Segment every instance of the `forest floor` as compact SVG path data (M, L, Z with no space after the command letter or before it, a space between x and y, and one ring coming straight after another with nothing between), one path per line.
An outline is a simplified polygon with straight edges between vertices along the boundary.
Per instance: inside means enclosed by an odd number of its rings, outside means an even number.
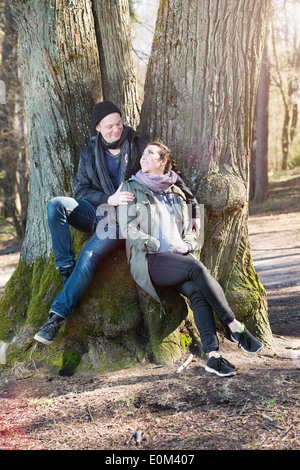
M130 369L107 373L93 372L77 372L72 376L45 375L41 372L16 370L0 372L0 450L101 450L100 458L107 458L108 451L125 451L123 455L141 455L137 450L157 452L171 451L175 456L179 451L190 455L200 450L300 450L299 386L300 378L300 276L299 268L300 246L300 173L270 184L270 197L266 203L251 204L249 228L254 264L267 291L270 323L274 339L273 349L264 349L257 355L247 355L228 339L221 340L221 353L236 366L236 375L230 378L220 378L204 371L205 361L197 356L180 372L176 372L184 359L169 367L146 363ZM0 255L0 270L5 284L5 276L17 260L18 253ZM10 247L5 246L3 253Z

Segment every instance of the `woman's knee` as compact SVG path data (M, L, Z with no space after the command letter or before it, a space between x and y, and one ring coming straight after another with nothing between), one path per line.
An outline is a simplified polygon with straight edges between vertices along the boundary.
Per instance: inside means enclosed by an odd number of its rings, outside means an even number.
M210 272L202 262L196 259L193 259L191 262L190 269L194 274L199 275L210 275Z

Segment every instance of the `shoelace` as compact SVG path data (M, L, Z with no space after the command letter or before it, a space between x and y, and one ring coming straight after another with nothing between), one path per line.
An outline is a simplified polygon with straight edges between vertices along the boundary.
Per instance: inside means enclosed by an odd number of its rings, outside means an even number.
M234 368L234 366L227 360L221 356L220 356L216 359L220 359L219 367L220 369L222 364L223 364L228 366L232 368Z
M222 364L223 362L224 364L229 366L232 367L232 364L227 360L221 356L220 359Z
M55 318L51 319L50 320L47 324L46 323L43 329L46 332L55 332L59 329L60 325L60 321L59 323Z

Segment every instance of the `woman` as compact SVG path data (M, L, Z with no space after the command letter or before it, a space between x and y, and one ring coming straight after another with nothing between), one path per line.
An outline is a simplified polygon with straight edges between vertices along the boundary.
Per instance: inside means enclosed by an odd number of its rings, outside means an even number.
M141 169L124 184L122 190L132 192L135 197L135 201L119 208L119 221L121 232L126 241L126 248L132 274L136 282L156 300L160 301L155 287L174 286L189 298L197 327L199 331L204 352L209 354L205 370L220 376L230 376L235 374L234 366L220 356L213 313L215 311L222 323L227 324L231 331L231 337L245 352L256 353L262 348L261 342L254 338L235 317L227 302L221 286L211 275L204 265L190 253L198 247L195 231L189 230L188 207L183 193L176 185L177 175L172 169L171 151L160 142L155 141L147 145L140 160Z

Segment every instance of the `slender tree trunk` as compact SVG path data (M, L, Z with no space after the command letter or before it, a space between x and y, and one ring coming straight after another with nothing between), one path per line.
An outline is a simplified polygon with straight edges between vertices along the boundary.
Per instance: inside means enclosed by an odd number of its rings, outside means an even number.
M129 8L127 0L111 0L99 1L93 0L93 9L95 17L95 21L97 41L100 54L103 97L114 102L120 107L124 123L131 125L134 129L138 125L140 113L138 107L138 103L136 79L134 72L131 42L131 30Z
M145 87L145 99L142 109L140 130L151 138L160 138L170 146L184 176L206 209L205 241L201 257L204 263L221 283L237 317L244 321L267 343L271 344L271 335L268 321L265 292L253 268L247 227L249 166L251 135L257 85L265 32L270 2L265 0L235 0L191 2L187 9L183 0L163 0L160 5Z
M281 140L282 154L282 162L281 169L283 170L287 170L288 165L288 161L290 154L290 134L289 130L290 120L290 107L288 103L284 103L284 118L282 132Z
M290 78L288 86L288 103L285 107L285 114L283 132L282 136L283 148L283 160L282 169L286 170L288 167L288 160L292 157L293 151L294 140L296 135L297 124L298 120L298 104L294 102L293 96L296 90L297 90L298 82L295 78ZM299 70L299 60L298 58L298 65L294 68ZM300 57L300 52L298 52L299 57Z
M270 77L270 73L268 53L268 36L267 34L264 49L257 94L256 111L256 146L255 181L255 191L254 198L259 201L267 200L268 194L268 136L269 132L268 127L269 126L268 117Z
M282 132L281 139L282 157L282 161L281 170L288 170L288 161L290 160L292 153L294 137L295 137L295 130L297 125L298 115L298 105L292 104L292 92L293 94L292 81L289 84L289 90L287 94L287 98L284 100L284 116Z
M255 195L255 190L256 168L256 154L257 134L256 130L257 126L257 102L256 104L255 111L253 120L252 131L252 135L251 150L250 155L249 176L249 199L250 201L254 199Z

